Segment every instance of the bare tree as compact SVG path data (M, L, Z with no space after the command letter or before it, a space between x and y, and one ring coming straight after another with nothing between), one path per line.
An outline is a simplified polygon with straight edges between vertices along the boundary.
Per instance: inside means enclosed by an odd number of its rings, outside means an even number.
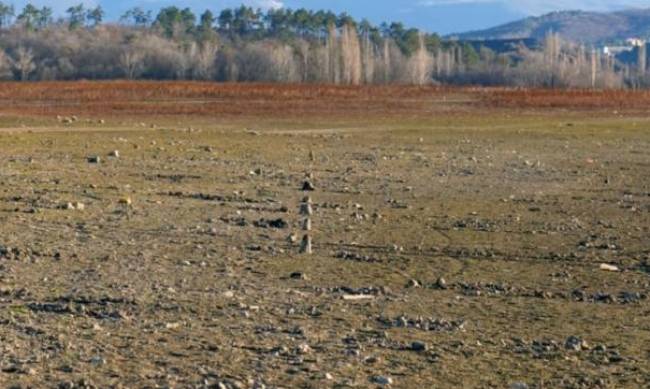
M217 43L217 33L208 39L189 30L173 39L153 27L107 24L92 28L78 28L71 31L63 24L54 24L28 31L19 27L1 29L0 78L35 80L111 79L120 77L158 79L211 79L228 81L327 82L335 84L390 83L423 84L434 81L442 83L552 87L601 88L650 87L650 76L644 47L638 47L637 58L621 61L614 55L600 56L581 45L562 40L558 34L548 33L542 49L522 47L511 52L492 52L481 48L478 60L458 42L443 42L433 55L426 46L428 35L417 38L414 52L408 57L401 37L385 37L382 42L375 41L367 27L360 34L351 22L338 27L333 21L325 30L319 29L316 40L309 34L268 38L273 35L254 34L241 40L234 30Z
M34 56L32 50L26 48L22 46L19 46L16 51L15 57L13 60L13 64L14 68L20 75L20 80L24 81L28 80L30 75L36 70L36 65L34 62Z
M429 83L431 80L433 68L433 58L426 47L423 34L420 33L418 50L414 54L409 60L410 83L417 85L423 85Z
M594 48L591 53L591 85L592 89L596 87L597 74L598 68L597 52Z
M367 84L371 84L374 82L375 74L375 70L376 58L374 45L370 39L369 33L365 32L363 39L362 51L363 61L362 65L363 67L363 81Z
M215 42L205 41L200 44L192 43L189 50L188 55L192 58L193 66L193 75L195 79L207 80L212 78L214 72L218 50L218 46Z
M384 82L389 83L391 79L391 65L390 44L390 40L387 38L385 38L383 44L383 51L382 55L384 71Z
M124 76L128 79L132 79L136 78L142 70L143 65L144 55L141 51L134 50L133 48L126 48L121 54L119 60L119 65L123 72Z
M358 85L361 83L361 52L358 34L354 26L347 24L342 28L341 39L342 73L342 80L345 84Z
M270 53L271 61L275 70L274 78L270 81L291 82L299 82L301 79L301 74L299 66L294 55L294 50L289 46L285 44L281 44L279 45L271 45L269 55Z
M338 33L335 25L333 23L328 25L327 53L328 52L327 58L328 70L328 81L336 84L340 84L340 62L341 56L339 51L338 38Z
M12 76L12 63L11 59L5 52L5 51L0 49L0 79L4 79L11 78Z
M310 43L303 39L299 39L296 45L298 55L300 56L301 78L300 76L302 82L305 82L309 80L309 68L311 53Z

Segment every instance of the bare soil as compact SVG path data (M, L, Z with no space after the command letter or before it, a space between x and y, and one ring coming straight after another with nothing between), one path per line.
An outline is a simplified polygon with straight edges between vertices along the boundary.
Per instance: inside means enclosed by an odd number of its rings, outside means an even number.
M419 88L340 88L313 86L122 83L5 84L0 111L0 387L103 388L344 388L352 387L439 388L650 388L650 117L639 107L573 103L559 92L548 93L558 104L513 104L513 93L541 95L547 92ZM302 220L298 207L306 195L313 201L313 255L299 254ZM301 191L308 175L316 190Z

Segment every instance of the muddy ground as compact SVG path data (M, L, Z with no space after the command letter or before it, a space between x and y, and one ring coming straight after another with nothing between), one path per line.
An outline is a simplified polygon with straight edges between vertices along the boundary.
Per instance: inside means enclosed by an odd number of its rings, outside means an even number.
M361 100L351 109L345 96L324 101L312 96L308 110L265 109L246 113L246 97L223 96L219 112L155 112L121 112L113 105L85 112L83 101L59 106L55 100L8 97L11 107L0 112L0 220L0 383L3 387L104 388L360 388L650 388L650 114L638 111L627 113L611 109L519 108L482 105L482 91L424 91L410 97L413 105L387 92L380 101ZM313 255L299 254L302 224L299 208L304 196L311 196ZM166 101L177 108L206 104L183 96ZM302 191L306 179L316 190Z

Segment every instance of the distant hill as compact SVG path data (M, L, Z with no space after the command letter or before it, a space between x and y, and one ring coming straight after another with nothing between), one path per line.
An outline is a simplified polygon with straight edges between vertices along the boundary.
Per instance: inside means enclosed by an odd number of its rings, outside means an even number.
M530 39L542 40L549 31L557 32L565 38L573 41L591 44L616 42L635 37L644 38L650 37L650 8L646 9L634 9L623 11L607 13L576 11L553 12L539 17L531 17L485 30L456 34L449 36L464 40Z

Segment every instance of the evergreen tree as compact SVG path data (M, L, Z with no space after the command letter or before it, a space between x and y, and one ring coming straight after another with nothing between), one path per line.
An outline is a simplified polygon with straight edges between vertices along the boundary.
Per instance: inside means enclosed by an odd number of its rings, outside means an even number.
M101 6L98 6L93 9L87 11L86 18L93 26L98 26L103 20L105 14Z
M86 18L86 12L83 3L70 7L65 11L69 15L68 20L69 30L73 30L83 26Z
M15 16L15 10L13 5L0 2L0 28L3 28L9 26L13 17Z

